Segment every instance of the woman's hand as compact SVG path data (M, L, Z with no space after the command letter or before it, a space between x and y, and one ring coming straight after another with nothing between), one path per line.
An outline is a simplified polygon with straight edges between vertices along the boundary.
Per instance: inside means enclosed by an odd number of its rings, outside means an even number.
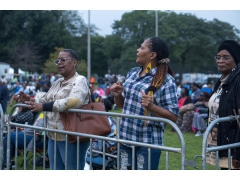
M25 101L30 101L30 99L31 99L29 95L28 95L22 91L20 91L20 92L17 99L18 99L19 102L25 103Z
M120 82L117 82L113 84L110 88L111 91L115 97L121 95L122 91L123 91L123 87L122 87Z
M152 107L152 105L153 105L151 96L147 95L146 95L144 91L142 91L142 100L141 104L144 108L148 109Z
M31 99L30 101L25 101L26 104L31 111L43 111L43 108L42 103L35 103L35 99Z

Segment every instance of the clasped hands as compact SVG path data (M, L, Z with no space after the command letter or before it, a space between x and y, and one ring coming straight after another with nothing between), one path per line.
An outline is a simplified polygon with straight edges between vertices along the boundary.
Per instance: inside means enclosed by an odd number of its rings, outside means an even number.
M32 98L28 95L25 93L21 91L19 94L18 99L18 101L26 104L28 108L32 111L41 111L43 110L42 105L42 103L36 103L34 98Z

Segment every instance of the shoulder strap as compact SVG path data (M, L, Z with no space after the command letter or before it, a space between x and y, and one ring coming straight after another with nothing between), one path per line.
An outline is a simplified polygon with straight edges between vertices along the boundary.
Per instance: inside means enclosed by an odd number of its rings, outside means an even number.
M89 91L88 89L89 99L89 103L92 103L91 96L90 86L89 82L86 77L85 77L88 87Z

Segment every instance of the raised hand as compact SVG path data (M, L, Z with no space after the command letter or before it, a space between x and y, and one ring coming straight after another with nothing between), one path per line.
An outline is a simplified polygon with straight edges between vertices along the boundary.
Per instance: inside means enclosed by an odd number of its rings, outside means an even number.
M123 91L123 87L122 87L120 82L117 82L113 84L110 88L110 89L114 96L118 96L121 95L122 91Z

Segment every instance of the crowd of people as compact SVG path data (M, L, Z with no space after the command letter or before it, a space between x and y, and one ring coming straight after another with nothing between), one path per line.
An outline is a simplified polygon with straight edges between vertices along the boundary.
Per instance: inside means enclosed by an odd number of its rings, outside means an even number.
M190 84L179 84L175 82L174 73L170 66L169 51L168 46L165 41L158 37L151 37L144 40L137 50L137 54L136 63L140 65L129 70L124 81L120 82L115 79L108 87L108 90L100 86L93 88L92 84L89 85L86 78L76 72L76 68L78 61L78 55L73 49L65 49L60 52L55 62L62 77L56 80L50 85L40 82L40 90L45 91L45 95L32 97L27 88L28 84L18 88L11 98L12 102L17 99L26 104L28 109L32 112L39 111L47 111L47 124L48 128L52 129L65 130L58 112L64 111L70 108L76 108L88 103L89 97L89 88L91 86L93 101L98 97L100 101L104 101L109 94L113 95L114 102L118 108L122 109L122 113L126 114L157 117L165 118L176 123L179 128L183 133L193 131L196 136L201 136L208 125L218 118L223 117L232 116L236 117L236 121L218 123L208 136L208 147L223 145L240 142L240 123L237 117L240 113L240 71L238 65L240 61L240 44L233 40L226 40L221 43L217 51L215 58L217 67L222 76L212 88L210 84L200 86L194 82ZM50 167L51 170L55 168L59 170L67 168L68 169L84 169L86 152L89 147L89 142L80 142L80 153L77 152L77 144L69 143L63 134L58 134L56 141L56 152L54 149L54 133L48 132L48 152ZM119 134L121 139L162 146L164 141L164 131L165 125L161 122L122 117L120 123ZM152 170L158 169L162 150L150 149L150 160L148 154L149 149L144 147L136 146L134 155L132 152L132 147L126 144L121 144L121 150L120 162L122 170L132 169L132 163L135 163L135 169L143 170L148 169L148 161L152 162L150 166ZM240 147L231 149L232 165L232 169L240 169ZM219 165L222 169L226 169L227 160L228 154L228 150L220 150L219 153L220 160ZM213 154L207 154L207 163L215 165ZM76 157L79 157L79 161L76 161ZM31 92L35 95L36 90ZM56 167L53 166L56 161Z
M210 83L208 85L204 84L205 85L200 85L196 83L192 83L190 84L186 83L181 85L177 83L176 83L178 95L178 101L179 115L176 123L182 132L192 132L196 133L195 136L199 136L203 135L204 130L206 130L207 126L207 120L204 118L207 118L208 114L208 102L212 92L213 91L212 87ZM172 129L170 130L173 132L176 130Z

